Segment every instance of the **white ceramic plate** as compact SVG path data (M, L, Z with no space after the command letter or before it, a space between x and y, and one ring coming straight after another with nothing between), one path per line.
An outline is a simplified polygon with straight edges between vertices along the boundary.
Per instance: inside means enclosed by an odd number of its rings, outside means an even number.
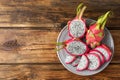
M111 34L107 28L105 28L105 35L103 41L102 39L102 43L106 44L108 47L109 45L109 47L112 51L112 55L111 60L107 62L103 65L97 70L93 71L86 70L82 71L76 71L76 67L71 66L73 65L67 64L65 62L65 58L67 54L68 56L68 53L63 49L57 52L58 57L60 61L66 69L75 74L81 75L84 76L92 75L96 74L100 72L108 66L112 59L114 52L114 44L113 39L111 35ZM71 38L72 37L69 37L67 28L67 24L61 31L58 37L57 42L62 42ZM86 20L86 25L88 25L95 20L89 19ZM58 45L57 48L59 48Z

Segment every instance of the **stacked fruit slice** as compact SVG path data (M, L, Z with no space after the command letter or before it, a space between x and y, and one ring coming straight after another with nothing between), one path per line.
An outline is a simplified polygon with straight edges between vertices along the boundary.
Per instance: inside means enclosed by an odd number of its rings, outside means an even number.
M65 58L65 63L67 64L71 64L73 66L77 66L76 70L78 71L87 70L95 70L99 69L102 65L109 61L112 55L110 49L105 45L103 44L99 46L92 50L88 53L78 57L76 56L74 56L70 55Z

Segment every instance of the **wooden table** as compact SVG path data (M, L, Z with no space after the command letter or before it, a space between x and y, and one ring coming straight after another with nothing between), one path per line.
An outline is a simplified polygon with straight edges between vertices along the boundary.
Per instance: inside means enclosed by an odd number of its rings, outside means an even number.
M119 80L120 78L120 23L120 0L0 0L0 80ZM104 70L98 74L91 76L89 76L85 77L76 75L70 72L64 68L58 59L56 52L54 49L55 48L55 44L58 35L61 29L66 25L67 21L75 17L75 9L80 2L84 2L88 7L85 13L84 12L84 17L91 18L96 20L98 17L104 13L109 10L112 10L114 13L113 17L111 18L107 24L108 27L107 27L110 31L114 39L115 47L115 54L113 59L109 66Z

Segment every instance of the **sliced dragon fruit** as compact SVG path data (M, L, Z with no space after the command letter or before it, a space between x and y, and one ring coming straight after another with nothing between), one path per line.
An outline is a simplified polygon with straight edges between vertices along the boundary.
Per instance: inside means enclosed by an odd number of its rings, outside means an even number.
M88 52L89 49L87 45L83 42L79 40L75 39L70 39L64 42L60 42L59 41L58 46L63 45L63 46L62 50L64 48L67 52L69 54L73 56L80 56ZM62 48L58 49L59 50Z
M76 18L71 21L68 21L68 31L69 35L73 38L79 38L83 37L87 29L86 26L85 21L82 17L83 14L86 8L87 7L82 4L84 3L81 3L77 8L76 12L77 10Z
M110 55L111 57L112 53L110 49L107 45L103 44L101 46L105 48Z
M68 64L72 63L76 58L75 56L69 56L71 55L67 56L66 55L65 63Z
M81 71L87 69L89 64L88 58L84 55L82 55L82 56L77 67L77 71Z
M76 61L73 61L71 65L75 67L76 66L77 66L81 58L82 57L78 57L74 60Z
M88 53L91 53L98 54L100 58L101 64L104 64L105 61L104 56L102 53L97 50L92 50Z
M88 70L96 70L100 67L101 63L100 62L100 58L97 54L91 53L89 54L87 54L87 59L88 57L89 63Z
M97 50L103 54L105 58L105 60L106 62L110 60L111 55L111 51L108 50L102 46L99 46L94 49Z

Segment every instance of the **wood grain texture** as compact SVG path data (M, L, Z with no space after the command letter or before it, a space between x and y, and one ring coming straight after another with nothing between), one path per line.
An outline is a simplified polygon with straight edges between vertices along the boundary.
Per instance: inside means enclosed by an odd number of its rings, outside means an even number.
M0 29L0 56L0 63L59 63L59 61L55 50L54 50L57 37L59 33L58 31L53 31L37 30L33 30L11 29ZM120 50L120 46L118 45L120 42L119 38L120 38L119 32L120 34L120 30L111 30L111 33L114 39L115 45L115 53L114 57L112 61L112 63L120 63L120 56L119 52Z
M75 14L75 10L78 4L81 2L85 3L88 7L84 15L84 17L89 18L95 19L95 20L101 15L107 11L110 10L112 10L114 13L113 17L110 19L107 25L107 26L112 27L119 27L120 13L119 15L120 1L118 0L94 0L90 1L82 0L0 0L0 27L42 27L42 25L46 26L47 27L54 27L50 25L55 25L56 23L60 25L65 23L69 20L74 18L76 13Z
M28 63L37 62L41 62L39 63L48 62L54 62L58 61L56 54L56 51L54 50L57 36L58 36L58 32L53 31L51 32L39 30L15 30L11 29L3 30L5 29L0 29L0 37L1 37L0 41L1 45L0 54L1 55L0 58L0 62L5 63L13 62L14 63L18 62L23 63L30 62Z
M119 80L120 78L120 45L119 47L120 39L120 28L119 24L120 20L120 11L119 13L120 5L120 1L118 0L0 0L0 80ZM83 18L90 18L96 20L99 16L103 14L107 11L112 10L114 14L113 15L109 20L107 23L108 28L109 28L114 40L115 46L115 54L112 61L108 67L100 73L92 76L89 76L85 77L76 75L70 72L63 67L60 63L56 54L55 47L55 43L60 30L66 25L67 21L73 19L75 16L75 10L77 6L80 2L83 2L88 7L84 14Z
M56 64L47 65L47 64L45 65L0 65L0 80L119 80L120 76L120 67L119 67L120 65L118 64L112 65L112 64L110 65L104 70L98 74L91 76L86 77L85 75L85 77L74 74L66 70L61 64L57 64L57 67Z

